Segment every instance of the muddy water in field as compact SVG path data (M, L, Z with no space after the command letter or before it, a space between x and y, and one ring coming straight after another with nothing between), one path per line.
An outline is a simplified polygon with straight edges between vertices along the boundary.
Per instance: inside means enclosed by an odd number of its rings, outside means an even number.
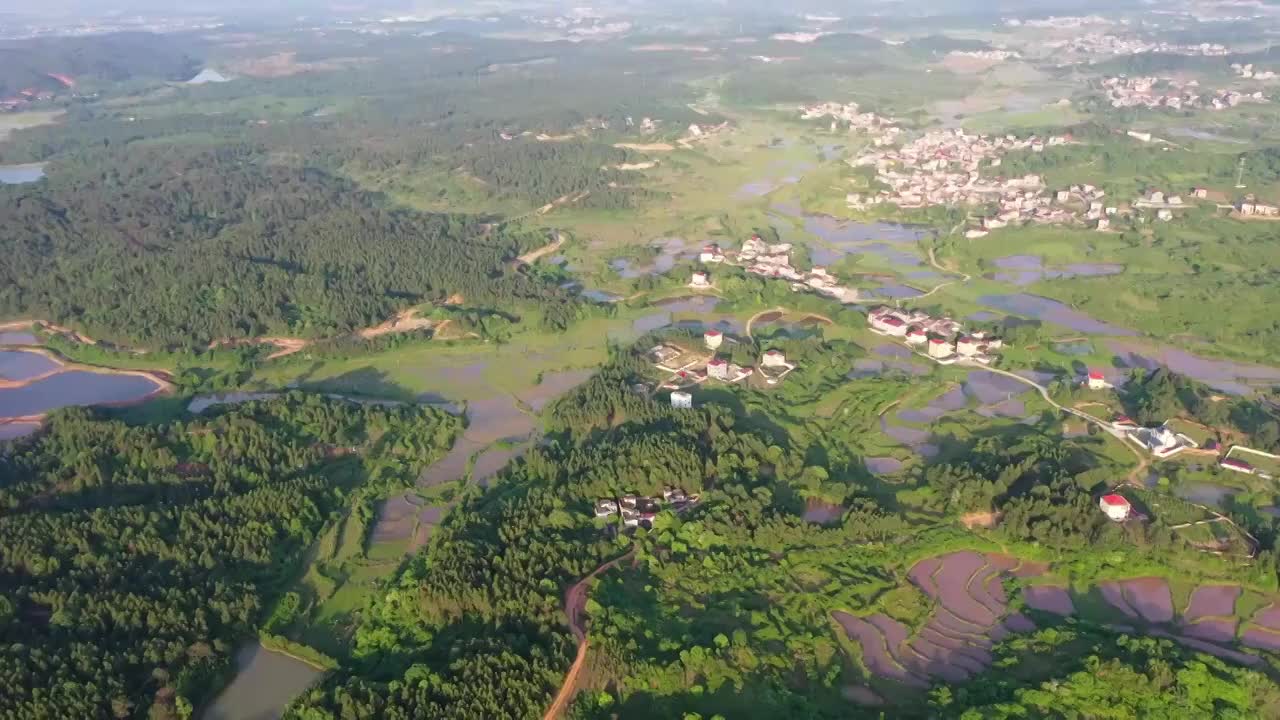
M1026 293L984 295L978 298L978 302L1006 313L1028 317L1063 326L1079 332L1102 335L1123 336L1137 335L1135 331L1106 323L1095 319L1082 312L1073 309L1055 300Z
M24 380L57 370L60 366L59 363L41 354L33 352L0 350L0 379L19 381Z
M159 386L151 380L141 376L108 374L77 370L67 370L22 387L0 389L0 417L7 417L40 414L62 407L99 405L125 403L140 400L158 390Z
M300 661L279 653L268 651L255 641L240 648L236 656L237 673L234 679L200 715L201 720L273 720L282 717L284 710L294 698L320 679L322 672Z

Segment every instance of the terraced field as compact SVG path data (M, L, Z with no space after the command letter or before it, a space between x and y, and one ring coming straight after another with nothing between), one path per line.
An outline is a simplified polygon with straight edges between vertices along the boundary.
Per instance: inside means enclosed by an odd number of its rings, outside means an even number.
M926 687L935 681L962 682L987 669L992 661L990 648L1013 632L1027 632L1036 628L1030 619L1020 613L1009 611L1003 583L1005 577L1041 574L1046 568L1005 556L964 551L927 559L916 564L909 573L910 581L936 603L935 612L914 635L906 626L881 613L862 618L841 612L832 614L850 638L858 641L863 650L864 663L870 673L916 687Z
M1207 584L1196 587L1191 593L1185 608L1179 613L1175 605L1167 582L1164 578L1144 577L1099 583L1097 590L1106 605L1118 612L1115 628L1127 631L1138 631L1174 640L1199 651L1247 665L1260 664L1262 657L1236 649L1242 647L1280 652L1280 607L1269 605L1245 618L1238 609L1242 587L1226 584ZM1023 588L1023 598L1027 606L1033 609L1062 616L1074 615L1076 611L1071 594L1064 586L1038 585Z
M861 648L863 665L872 675L922 689L938 682L959 683L970 679L989 668L993 661L991 648L1012 633L1031 632L1038 627L1030 617L1011 608L1005 589L1006 579L1044 576L1047 566L1002 555L963 551L921 560L908 571L908 579L935 603L933 612L916 631L882 613L861 617L837 610L832 617ZM1280 652L1280 604L1269 604L1246 618L1237 614L1242 588L1227 584L1206 584L1195 588L1180 613L1166 579L1144 577L1101 582L1095 592L1114 613L1116 630L1168 638L1193 649L1245 665L1259 665L1264 659L1246 648ZM1032 584L1022 588L1022 599L1028 609L1060 618L1077 615L1077 598L1067 587L1049 584Z

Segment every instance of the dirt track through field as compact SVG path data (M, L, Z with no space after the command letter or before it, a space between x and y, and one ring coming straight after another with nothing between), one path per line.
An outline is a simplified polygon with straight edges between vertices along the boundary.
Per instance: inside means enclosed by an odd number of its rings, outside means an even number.
M633 556L636 550L632 549L625 554L601 565L566 590L564 602L566 616L572 633L578 644L577 654L553 702L544 715L542 720L554 720L560 716L571 701L576 690L578 679L585 661L589 644L582 616L585 607L587 589L591 581L604 572Z

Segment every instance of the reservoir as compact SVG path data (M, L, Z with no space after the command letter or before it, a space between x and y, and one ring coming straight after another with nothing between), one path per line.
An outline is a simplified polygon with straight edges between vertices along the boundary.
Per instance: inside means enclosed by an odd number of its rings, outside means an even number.
M33 163L31 164L7 165L0 165L0 184L22 184L36 182L45 177L44 169L45 163Z
M55 374L26 386L11 388L0 388L0 417L6 417L42 414L62 407L124 403L140 400L159 389L156 383L142 376L105 374L79 370L69 370Z
M236 656L237 673L232 681L200 716L201 720L273 720L281 717L288 704L320 678L322 672L296 659L265 649L255 640L241 647Z

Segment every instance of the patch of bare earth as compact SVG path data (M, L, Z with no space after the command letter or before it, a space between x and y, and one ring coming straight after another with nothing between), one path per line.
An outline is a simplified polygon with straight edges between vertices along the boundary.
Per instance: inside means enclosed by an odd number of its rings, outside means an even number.
M416 308L411 308L398 313L391 319L378 325L362 329L357 332L358 337L366 340L376 338L387 334L409 332L428 329L432 326L433 322L427 318L415 317Z
M1074 614L1075 610L1070 594L1065 587L1050 585L1037 585L1022 588L1023 598L1027 606L1033 609L1051 613L1066 617Z
M1191 595L1187 608L1183 615L1185 621L1194 622L1207 617L1229 617L1234 616L1236 603L1242 591L1240 587L1235 585L1203 585L1196 588Z
M617 143L612 146L615 148L632 150L640 152L668 152L676 150L673 145L666 143L652 143L648 144L628 143Z

